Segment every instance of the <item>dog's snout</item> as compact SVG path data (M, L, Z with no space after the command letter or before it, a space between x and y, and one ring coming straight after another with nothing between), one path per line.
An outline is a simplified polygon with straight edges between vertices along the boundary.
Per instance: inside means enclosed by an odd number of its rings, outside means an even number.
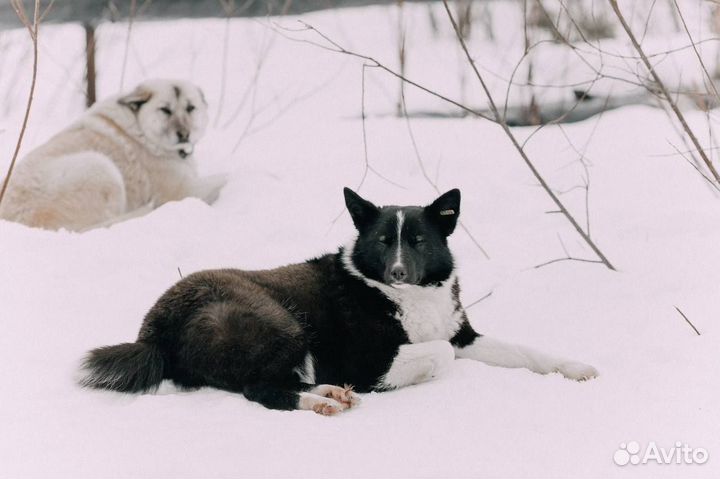
M177 134L178 142L183 143L184 143L188 142L189 138L189 132L184 130L179 130L175 133Z
M391 274L392 279L397 282L404 282L408 275L407 270L405 266L401 264L397 264L392 267Z

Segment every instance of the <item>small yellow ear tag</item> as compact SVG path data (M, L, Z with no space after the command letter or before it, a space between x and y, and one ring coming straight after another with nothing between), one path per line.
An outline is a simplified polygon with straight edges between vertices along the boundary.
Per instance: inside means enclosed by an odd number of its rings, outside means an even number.
M453 215L455 214L455 210L451 209L446 209L448 210L443 210L438 213L442 216L446 216Z

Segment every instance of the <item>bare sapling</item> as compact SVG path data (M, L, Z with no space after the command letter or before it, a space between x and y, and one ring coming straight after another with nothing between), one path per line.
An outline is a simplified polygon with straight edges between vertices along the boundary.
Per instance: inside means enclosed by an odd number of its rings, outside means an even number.
M40 0L35 0L32 21L28 18L26 10L22 0L11 0L11 4L20 20L28 31L32 42L33 52L32 74L30 88L24 116L23 120L14 152L0 191L0 204L1 204L9 183L20 151L27 126L33 101L37 77L38 55L38 42L39 26L42 19L53 5L52 0L45 9L41 12Z

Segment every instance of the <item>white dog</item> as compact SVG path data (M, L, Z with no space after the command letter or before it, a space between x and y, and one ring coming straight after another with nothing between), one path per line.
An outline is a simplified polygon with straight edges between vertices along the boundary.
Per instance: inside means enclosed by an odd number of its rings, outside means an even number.
M75 123L32 151L17 165L0 209L0 217L35 227L81 231L110 224L144 214L166 202L191 197L199 198L209 203L215 202L226 180L223 174L199 179L193 157L193 146L203 134L207 123L207 105L200 88L182 81L152 80L140 84L131 93L110 98L93 106Z

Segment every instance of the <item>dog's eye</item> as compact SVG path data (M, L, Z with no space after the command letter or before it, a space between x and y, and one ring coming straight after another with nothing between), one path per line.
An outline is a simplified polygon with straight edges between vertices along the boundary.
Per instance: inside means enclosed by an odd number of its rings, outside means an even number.
M173 113L172 112L168 107L161 107L159 110L166 115L169 116Z
M415 244L420 244L425 242L425 240L424 236L420 235L417 235L415 238Z
M378 241L382 244L387 245L389 244L389 241L387 237L388 236L382 235L378 237Z
M187 114L188 113L190 113L195 110L196 107L194 105L190 104L186 107Z

